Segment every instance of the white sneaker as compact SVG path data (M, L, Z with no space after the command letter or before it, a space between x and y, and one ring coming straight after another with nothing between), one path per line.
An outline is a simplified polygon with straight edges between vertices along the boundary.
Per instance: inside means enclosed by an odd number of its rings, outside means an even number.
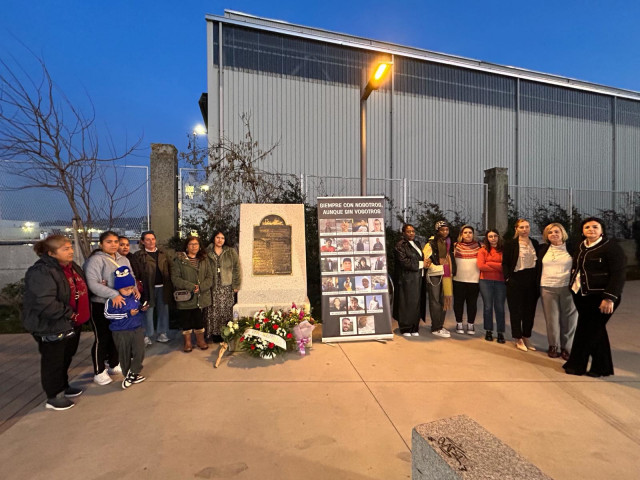
M168 336L164 333L160 333L157 337L157 342L164 343L170 342Z
M108 367L108 364L104 365L107 367L106 370L107 371L109 375L123 375L122 369L120 365L121 364L119 364L112 368Z
M104 371L99 374L95 375L93 380L96 384L104 386L112 382L112 380L108 373L106 369Z
M152 341L148 336L145 336L144 339L144 343L146 347L147 347L151 346L153 342Z
M436 331L430 332L434 335L444 338L449 338L451 335L449 331L444 328L440 328L442 329Z
M475 335L475 331L474 324L468 324L467 327L467 334L470 335Z
M403 333L402 336L406 337L410 337L411 335L411 333Z
M419 336L419 332L413 332L412 331L411 336Z
M460 322L456 324L456 333L460 334L464 334L464 331L463 324L464 323Z

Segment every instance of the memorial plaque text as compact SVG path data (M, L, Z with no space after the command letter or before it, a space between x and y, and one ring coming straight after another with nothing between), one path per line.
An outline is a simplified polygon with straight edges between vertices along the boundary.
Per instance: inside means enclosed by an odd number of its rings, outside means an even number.
M286 224L282 218L276 215L269 215L262 219L260 225L254 227L253 252L252 262L254 275L288 275L292 274L291 238L291 226Z

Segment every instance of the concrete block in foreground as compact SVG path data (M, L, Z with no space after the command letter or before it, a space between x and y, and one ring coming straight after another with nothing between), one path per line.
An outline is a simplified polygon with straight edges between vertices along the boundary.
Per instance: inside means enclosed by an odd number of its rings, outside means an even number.
M473 420L465 415L458 416L418 425L412 430L412 480L450 480L503 479L551 480L551 478Z

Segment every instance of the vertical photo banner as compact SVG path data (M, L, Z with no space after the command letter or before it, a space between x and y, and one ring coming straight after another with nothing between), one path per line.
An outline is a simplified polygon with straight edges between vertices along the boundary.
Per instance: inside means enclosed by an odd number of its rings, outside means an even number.
M321 197L317 198L318 214L322 300L323 342L359 341L364 340L393 339L391 324L385 233L385 198L377 197Z

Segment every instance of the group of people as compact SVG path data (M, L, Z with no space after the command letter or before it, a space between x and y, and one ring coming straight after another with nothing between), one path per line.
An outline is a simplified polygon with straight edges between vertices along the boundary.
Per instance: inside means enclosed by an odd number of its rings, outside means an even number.
M192 352L192 337L194 333L197 347L206 351L209 342L222 341L222 327L233 318L234 294L240 289L241 275L238 255L235 249L226 245L224 232L215 231L209 250L205 249L198 236L188 236L183 247L173 258L157 247L153 231L142 232L138 251L131 254L129 239L111 231L104 231L99 238L98 246L81 267L73 261L73 248L70 239L62 235L51 235L35 244L34 249L39 258L25 275L24 326L35 338L41 355L41 382L47 397L46 407L55 410L65 410L74 406L72 398L82 394L82 390L68 384L68 370L78 347L82 326L89 321L94 334L94 342L91 350L94 372L93 381L100 386L113 382L112 375L123 375L122 389L146 380L141 373L146 346L152 345L154 337L158 343L169 342L169 306L175 303L182 331L184 352ZM154 321L154 311L157 318L157 327Z
M546 324L549 357L565 359L563 367L568 374L598 377L612 375L614 371L606 324L619 304L625 279L626 257L621 247L612 239L607 237L603 220L590 216L581 223L582 241L576 246L570 245L565 227L555 222L544 227L542 245L530 236L530 223L524 219L517 220L513 237L504 241L494 228L487 231L482 242L477 239L473 227L464 224L455 243L449 236L449 224L443 220L435 224L436 234L422 247L417 240L414 225L406 224L402 228L403 237L395 247L397 284L394 296L394 313L402 336L418 336L419 321L426 318L426 304L431 320L431 334L448 339L452 334L444 327L445 313L453 307L456 324L456 333L474 335L478 295L482 297L485 340L494 341L494 317L498 343L505 343L505 299L509 309L512 336L516 348L524 352L537 350L531 341L537 303L540 298ZM466 330L464 322L465 306L466 310Z

